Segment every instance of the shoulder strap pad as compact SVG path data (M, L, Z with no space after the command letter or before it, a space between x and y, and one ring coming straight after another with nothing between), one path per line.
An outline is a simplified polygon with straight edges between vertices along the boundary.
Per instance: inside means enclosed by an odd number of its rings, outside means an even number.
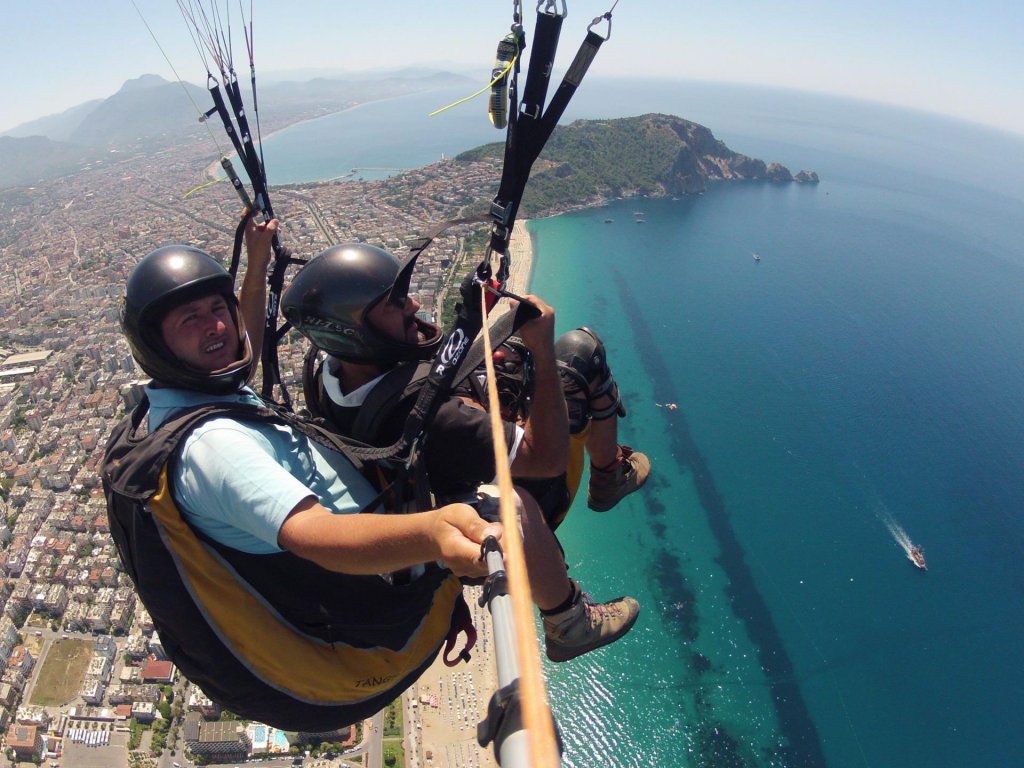
M378 444L380 433L384 425L394 418L396 411L404 401L418 394L431 369L431 362L425 361L417 364L400 365L390 370L370 392L358 412L349 435L352 439L372 445ZM410 402L406 412L413 406Z
M145 431L144 421L149 409L149 400L145 398L117 427L109 439L102 472L103 479L119 493L132 499L145 500L156 486L160 472L183 438L202 421L219 416L227 416L250 422L280 424L285 423L321 445L344 455L359 471L364 472L363 459L374 457L373 449L349 438L335 434L311 420L300 417L286 410L267 403L265 407L234 403L210 403L186 409L170 418L151 434ZM122 461L130 451L135 458L139 456L144 455L145 460Z

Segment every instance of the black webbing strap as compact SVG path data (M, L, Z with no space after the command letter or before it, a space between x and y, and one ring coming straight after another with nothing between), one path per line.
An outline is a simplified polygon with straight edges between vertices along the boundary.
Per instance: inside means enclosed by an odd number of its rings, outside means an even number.
M527 309L522 314L518 310L514 312L505 312L492 322L489 328L489 335L491 339L493 349L495 349L510 338L520 326L534 315ZM453 383L458 384L464 380L483 363L485 351L482 335L475 340L462 363Z
M237 79L232 69L229 80L225 85L225 89L232 107L238 127L240 142L244 152L243 162L247 170L257 198L257 206L266 212L269 217L273 216L266 190L266 179L265 172L252 140L241 94ZM259 199L262 195L264 199L262 206Z
M225 131L232 143L239 158L245 164L247 175L250 170L246 164L245 154L233 124L222 95L218 81L209 74L207 87L214 104L213 110L205 115L209 116L214 110L221 119Z
M551 135L583 78L588 70L605 38L589 30L574 59L562 80L543 116L538 135L541 149Z
M538 11L537 29L530 55L530 62L521 108L514 101L515 79L509 88L512 99L501 182L490 208L493 224L489 248L493 252L505 255L519 206L532 168L605 39L593 31L592 27L603 18L610 22L611 12L595 19L549 106L545 109L544 104L562 17Z
M536 26L532 43L526 81L519 111L521 116L538 120L542 114L557 49L559 37L564 16L545 12L538 9Z
M475 283L470 275L460 287L463 301L456 306L456 323L436 356L415 404L407 419L401 442L417 450L417 443L434 417L444 398L451 390L455 378L470 349L473 340L482 328L482 315Z
M217 81L212 75L208 75L208 89L215 106L207 116L216 111L253 187L255 203L246 207L258 209L267 222L274 216L268 193L264 170L252 141L237 78L232 74L224 86L238 125L236 131ZM279 237L275 234L272 243L274 258L268 277L268 299L261 356L262 374L261 395L266 399L272 399L275 385L279 386L282 400L286 407L291 407L291 399L281 381L277 347L287 328L279 329L277 325L280 297L284 284L285 274L289 264L305 262L292 258L290 251L281 245ZM247 219L243 219L236 234L232 258L231 275L236 275L240 258L241 240ZM240 186L236 176L231 180L237 191Z
M292 258L290 250L282 247L276 232L272 242L274 253L274 262L268 278L268 292L263 343L261 353L262 375L261 395L266 399L272 399L275 384L280 388L282 402L287 408L291 408L291 399L280 377L278 354L278 344L290 326L287 324L279 330L277 324L281 294L283 290L285 275L288 265L294 263L305 263L305 260Z
M241 251L244 238L244 234L249 221L255 212L250 208L245 210L235 231L232 250L232 256L229 271L233 279L236 278L240 262Z

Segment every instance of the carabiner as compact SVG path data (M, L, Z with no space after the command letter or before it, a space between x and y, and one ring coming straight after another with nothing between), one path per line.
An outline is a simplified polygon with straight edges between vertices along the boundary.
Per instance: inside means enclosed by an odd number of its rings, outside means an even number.
M566 0L562 0L562 9L560 14L557 8L558 4L557 0L538 0L536 12L539 14L542 13L553 16L561 16L563 19L567 17L567 11ZM540 10L542 5L544 6L544 11Z
M611 8L605 13L593 19L587 29L588 33L603 20L607 20L608 26L607 32L603 39L605 41L609 40L611 35L612 13L619 0L614 0Z

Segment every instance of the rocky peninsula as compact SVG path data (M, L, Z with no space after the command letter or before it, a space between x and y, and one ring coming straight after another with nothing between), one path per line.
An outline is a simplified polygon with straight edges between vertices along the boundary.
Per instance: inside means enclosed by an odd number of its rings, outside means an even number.
M642 195L657 197L699 194L711 183L736 180L779 182L816 183L819 177L815 171L802 170L795 174L779 163L770 163L735 152L718 140L706 126L675 116L654 113L628 118L601 120L580 120L556 129L535 166L522 203L526 216L546 215L573 207L597 204L608 198ZM455 159L466 161L502 156L504 145L495 142L461 154Z

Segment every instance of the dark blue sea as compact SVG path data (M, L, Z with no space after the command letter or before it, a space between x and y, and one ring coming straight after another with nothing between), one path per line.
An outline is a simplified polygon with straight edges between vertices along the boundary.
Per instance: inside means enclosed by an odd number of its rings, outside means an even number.
M630 593L642 601L641 619L627 639L570 663L545 667L570 766L1007 766L1024 764L1024 662L1024 301L1024 138L930 115L813 94L694 83L606 83L586 81L568 117L626 116L658 110L701 122L738 152L819 172L820 185L728 183L686 199L626 199L595 209L530 223L536 257L531 288L557 307L560 331L586 323L603 335L630 414L621 426L621 439L650 455L654 468L649 487L605 514L592 513L579 502L560 531L573 575L598 598ZM401 145L430 145L422 156L377 154L370 125L412 112L412 100L364 106L348 145L368 146L319 177L338 176L357 166L422 164L495 138L479 105L463 123L417 128ZM929 570L915 569L903 548L908 539L924 548ZM290 130L273 141L321 142ZM335 115L335 122L332 135L345 135L348 117ZM284 170L267 147L271 175Z

